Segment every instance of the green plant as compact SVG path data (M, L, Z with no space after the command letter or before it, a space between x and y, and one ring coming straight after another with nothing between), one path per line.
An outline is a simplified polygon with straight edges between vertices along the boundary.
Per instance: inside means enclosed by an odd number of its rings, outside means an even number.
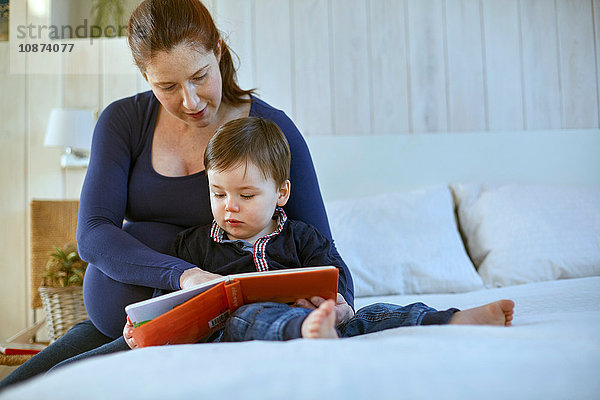
M96 0L93 2L92 9L93 21L95 25L104 28L111 25L117 30L123 19L124 13L124 8L122 4L122 0Z
M80 286L83 284L83 279L87 265L79 256L75 243L67 243L61 248L54 246L55 252L50 254L50 258L46 264L44 273L42 275L42 286L55 287Z
M9 15L9 5L7 1L2 1L0 0L0 20L3 20L8 21Z

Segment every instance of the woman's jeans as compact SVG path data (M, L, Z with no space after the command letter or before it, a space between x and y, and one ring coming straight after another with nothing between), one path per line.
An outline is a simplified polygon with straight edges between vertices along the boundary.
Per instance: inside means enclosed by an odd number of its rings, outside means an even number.
M301 324L312 310L276 303L256 303L243 306L236 310L228 320L221 336L214 341L232 342L254 340L288 340L301 337ZM460 310L453 308L443 311L438 311L422 303L416 303L404 306L382 303L378 303L361 308L354 317L337 327L339 337L351 337L404 326L429 325L447 324L454 313Z

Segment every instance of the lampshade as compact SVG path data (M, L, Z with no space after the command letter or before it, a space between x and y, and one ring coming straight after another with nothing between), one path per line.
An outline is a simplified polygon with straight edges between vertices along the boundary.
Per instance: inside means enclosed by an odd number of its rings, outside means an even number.
M51 112L47 127L44 143L44 146L51 147L60 147L84 150L90 150L92 135L95 123L93 110L60 108L54 108Z

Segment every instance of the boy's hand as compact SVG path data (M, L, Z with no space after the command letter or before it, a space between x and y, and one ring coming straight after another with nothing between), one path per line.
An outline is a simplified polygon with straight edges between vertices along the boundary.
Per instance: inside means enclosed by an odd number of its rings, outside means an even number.
M336 326L348 320L354 316L354 311L348 304L341 293L337 293L337 298L335 310L336 314ZM323 297L315 296L310 299L300 299L296 300L296 305L306 308L311 309L315 309L321 305L325 300Z
M220 275L204 271L197 267L196 267L185 270L179 280L180 288L183 289L194 286L216 279L223 277Z
M124 327L123 332L123 336L126 342L131 349L135 349L138 347L136 344L134 339L132 335L133 333L133 325L128 316L127 318L127 322Z

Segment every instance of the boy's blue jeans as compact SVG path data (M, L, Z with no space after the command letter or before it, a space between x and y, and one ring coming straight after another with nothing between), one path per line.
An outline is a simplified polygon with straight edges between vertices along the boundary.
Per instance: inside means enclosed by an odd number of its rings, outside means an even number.
M312 310L276 303L256 303L243 306L236 310L228 320L224 329L213 341L232 342L254 340L288 340L301 337L301 324ZM353 318L337 327L339 337L350 337L405 326L441 324L447 324L452 316L458 309L453 308L443 311L438 311L422 303L416 303L404 306L382 303L378 303L361 308Z

